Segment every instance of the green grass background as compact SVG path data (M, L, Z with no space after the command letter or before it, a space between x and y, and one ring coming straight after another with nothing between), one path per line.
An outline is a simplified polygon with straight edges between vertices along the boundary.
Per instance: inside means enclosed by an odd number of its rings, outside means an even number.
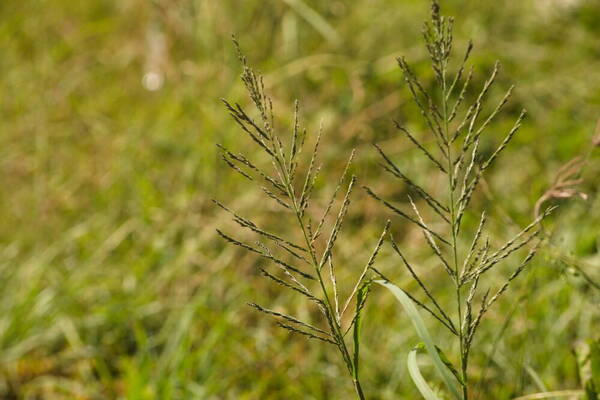
M407 189L379 172L371 141L380 142L410 173L435 186L436 175L392 128L391 118L421 124L393 59L403 53L429 86L433 82L420 36L421 22L428 17L429 4L421 0L310 1L306 0L119 0L56 1L3 0L0 11L0 399L350 399L352 389L337 355L320 345L290 335L244 305L249 300L304 316L309 315L304 303L264 281L256 272L258 260L217 240L215 227L233 231L235 226L209 202L215 197L285 233L290 229L265 207L258 191L220 164L214 143L222 143L237 151L251 147L222 108L221 97L247 104L230 35L235 32L251 64L264 73L281 129L289 129L294 99L300 99L304 123L313 133L323 120L325 135L322 158L326 166L318 194L327 194L352 146L358 149L358 176L403 203ZM598 177L600 162L590 143L600 107L600 2L593 0L527 0L506 2L443 0L443 12L456 17L456 48L462 50L470 37L474 40L475 83L481 84L497 58L504 65L491 99L498 99L513 81L518 86L510 106L487 136L490 150L523 106L530 112L521 132L491 172L475 203L490 210L495 231L502 239L527 222L536 199L544 192L559 166L577 155L591 153L581 188L590 198L565 201L549 223L554 243L487 318L474 350L471 373L484 381L479 399L504 399L536 391L580 388L572 345L599 335L598 294L563 259L577 260L597 280L600 266ZM363 385L370 399L418 398L404 364L406 353L417 340L405 316L387 293L377 291L365 314ZM337 253L345 263L340 281L348 281L360 269L360 253L371 248L387 214L359 191ZM443 299L451 298L417 231L394 220L395 234L411 256L423 263L423 274ZM416 289L387 248L382 254L380 268L409 290ZM165 82L159 90L147 91L141 80L150 71L159 71ZM439 331L440 344L450 340Z

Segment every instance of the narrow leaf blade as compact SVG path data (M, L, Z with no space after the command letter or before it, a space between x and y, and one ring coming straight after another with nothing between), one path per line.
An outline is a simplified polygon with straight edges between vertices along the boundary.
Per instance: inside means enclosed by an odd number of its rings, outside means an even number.
M414 349L409 352L407 359L407 364L409 373L413 382L417 387L419 391L426 400L441 400L435 394L421 374L417 362L417 351L418 350Z
M452 395L454 399L461 400L461 396L457 387L456 381L441 359L429 332L426 327L415 305L407 295L402 290L392 283L380 280L374 281L385 287L393 294L403 307L405 311L408 315L414 327L424 344L426 349L433 361L434 366L444 383Z

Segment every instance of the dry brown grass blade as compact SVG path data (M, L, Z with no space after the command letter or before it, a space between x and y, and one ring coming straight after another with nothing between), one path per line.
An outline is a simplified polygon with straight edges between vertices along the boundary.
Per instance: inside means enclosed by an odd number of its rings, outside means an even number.
M534 214L535 218L538 218L540 214L540 210L543 204L552 199L560 199L571 198L577 196L584 200L588 198L587 194L577 189L577 186L583 182L582 178L578 178L583 168L586 164L586 161L581 155L572 159L559 168L552 184L537 201L534 208Z

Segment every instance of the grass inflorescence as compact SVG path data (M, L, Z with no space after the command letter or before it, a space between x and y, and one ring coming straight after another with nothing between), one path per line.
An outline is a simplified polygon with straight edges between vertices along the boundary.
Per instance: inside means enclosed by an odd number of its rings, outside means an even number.
M272 262L278 267L275 271L266 267L260 269L263 275L277 284L295 292L320 311L324 328L318 327L307 321L251 303L252 307L258 311L276 318L279 326L292 332L333 345L337 348L351 377L358 397L362 399L364 395L359 378L359 344L360 316L368 295L370 282L365 276L374 263L389 228L388 222L372 253L350 292L344 300L337 287L334 257L334 249L346 217L357 178L349 175L351 165L354 155L352 151L331 198L318 218L312 218L310 210L314 189L321 167L317 166L322 127L318 132L305 167L301 159L307 137L307 130L300 127L299 102L295 103L293 127L290 137L286 139L279 134L274 122L272 102L266 93L262 77L251 69L235 38L234 43L243 66L242 79L258 117L254 120L242 106L223 101L231 116L253 143L266 153L270 161L267 169L258 166L242 154L235 154L219 144L223 160L235 171L258 185L268 199L273 200L294 226L299 242L263 230L250 220L240 216L216 200L218 206L230 213L237 224L256 233L264 242L257 241L256 246L245 243L219 230L218 234L230 243L256 254ZM343 318L349 312L354 312L350 322L344 325ZM333 209L341 192L341 201L336 214ZM352 329L354 345L350 347L348 334ZM262 242L271 243L272 247Z
M365 188L368 194L394 213L420 229L427 243L455 291L455 305L441 303L418 275L416 266L410 261L390 235L392 246L404 266L427 298L424 303L407 293L414 302L431 315L456 337L459 345L459 372L456 377L462 389L461 399L469 399L469 383L468 366L474 338L483 317L497 300L505 293L512 281L518 277L531 262L537 251L537 238L540 232L540 222L551 212L549 208L513 237L498 247L492 246L486 227L486 212L481 212L477 229L472 236L470 248L461 252L459 237L468 235L463 228L464 215L468 212L474 193L484 174L514 138L526 114L524 109L497 147L489 155L482 151L479 144L491 123L499 114L507 103L513 90L512 85L491 112L484 112L488 94L498 75L500 64L496 62L490 75L471 104L466 104L466 93L472 80L473 68L466 68L474 45L470 41L455 73L449 73L453 44L453 19L441 16L439 4L432 2L431 22L425 24L423 34L435 78L435 91L427 91L404 57L397 58L411 96L435 141L435 148L431 150L401 123L395 122L396 126L446 178L446 198L437 198L404 174L401 169L379 146L375 145L383 160L384 169L418 194L439 219L447 228L442 232L432 229L432 221L425 221L415 202L409 197L412 215L379 196L369 187ZM481 290L486 273L524 247L530 249L503 283L497 289L487 288ZM492 236L500 236L492 232Z

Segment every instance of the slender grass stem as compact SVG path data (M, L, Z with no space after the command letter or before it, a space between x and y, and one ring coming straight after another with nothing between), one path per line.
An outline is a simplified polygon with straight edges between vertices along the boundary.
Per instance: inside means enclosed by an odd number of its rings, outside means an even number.
M442 80L442 114L444 122L443 126L446 145L446 150L448 157L448 163L447 168L449 196L450 222L450 226L452 233L452 240L451 244L452 250L454 274L454 281L456 288L456 295L458 319L457 323L459 330L458 329L461 365L461 372L463 383L463 400L468 400L467 375L467 359L464 346L465 342L462 320L463 319L462 312L461 284L460 284L457 241L457 218L455 204L455 187L454 183L455 177L455 170L453 167L453 161L452 142L449 131L448 100L446 76L447 60L442 60L441 70Z

